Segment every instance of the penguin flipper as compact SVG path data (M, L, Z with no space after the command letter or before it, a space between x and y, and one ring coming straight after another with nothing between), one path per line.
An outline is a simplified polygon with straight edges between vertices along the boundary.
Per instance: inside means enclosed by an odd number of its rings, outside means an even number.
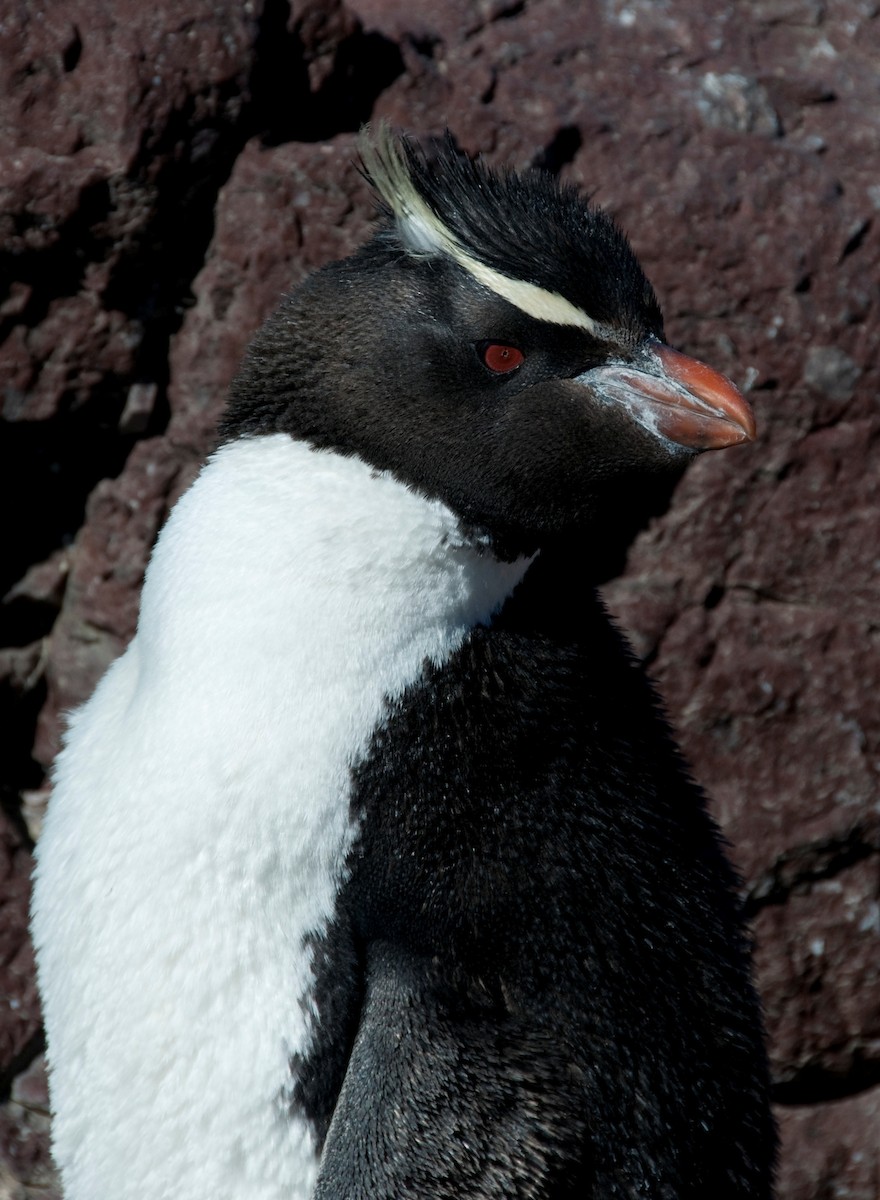
M324 1147L313 1200L495 1200L505 1197L561 1200L587 1195L589 1172L582 1160L587 1139L580 1089L555 1038L509 1015L461 1004L433 979L433 964L387 945L371 947L361 1022Z

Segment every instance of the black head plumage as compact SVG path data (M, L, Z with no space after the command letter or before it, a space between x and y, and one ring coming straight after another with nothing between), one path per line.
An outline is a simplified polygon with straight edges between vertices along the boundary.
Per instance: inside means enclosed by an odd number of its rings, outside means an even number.
M720 375L662 345L659 305L625 237L609 216L548 174L497 172L460 154L449 139L428 155L383 127L362 140L363 163L385 209L386 220L374 238L352 256L319 271L291 296L258 334L236 380L222 432L226 437L283 432L318 447L355 455L449 505L460 517L512 553L534 548L553 536L607 525L622 508L644 511L652 480L671 480L695 451L749 438L748 410L738 393Z
M361 150L368 176L378 193L386 215L394 218L390 236L400 238L411 253L435 253L454 242L463 257L482 264L509 280L523 281L567 301L594 322L622 329L629 322L638 334L662 332L662 313L656 296L623 232L608 213L592 204L576 187L561 183L555 176L535 168L521 174L509 168L497 170L462 153L449 133L426 150L409 139L395 137L384 124L374 132L367 129L361 137Z

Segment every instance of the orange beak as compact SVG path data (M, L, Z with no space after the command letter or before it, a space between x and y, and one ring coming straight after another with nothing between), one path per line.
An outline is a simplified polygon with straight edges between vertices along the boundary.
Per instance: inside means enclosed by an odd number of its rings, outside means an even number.
M754 415L746 399L730 380L706 365L659 342L650 342L646 344L647 358L637 365L611 364L590 371L580 378L603 398L625 407L639 424L677 444L696 450L718 449L754 440L757 431Z

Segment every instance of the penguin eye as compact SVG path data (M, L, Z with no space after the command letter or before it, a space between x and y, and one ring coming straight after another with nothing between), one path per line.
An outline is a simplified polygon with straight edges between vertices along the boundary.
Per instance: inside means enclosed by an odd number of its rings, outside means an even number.
M525 357L522 351L515 346L499 343L490 342L481 344L478 348L482 360L488 369L495 373L509 373L518 368L523 362Z

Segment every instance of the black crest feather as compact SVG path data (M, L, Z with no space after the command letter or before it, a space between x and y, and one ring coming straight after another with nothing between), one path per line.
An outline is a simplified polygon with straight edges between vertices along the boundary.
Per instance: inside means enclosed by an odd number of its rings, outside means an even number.
M513 280L522 281L563 298L596 322L618 324L635 310L652 325L662 325L658 300L625 236L610 215L591 203L576 187L559 182L555 176L533 168L522 173L494 169L461 153L450 133L428 151L382 124L374 130L365 128L360 142L364 167L386 210L393 214L403 243L411 253L451 253L456 246L464 255Z

